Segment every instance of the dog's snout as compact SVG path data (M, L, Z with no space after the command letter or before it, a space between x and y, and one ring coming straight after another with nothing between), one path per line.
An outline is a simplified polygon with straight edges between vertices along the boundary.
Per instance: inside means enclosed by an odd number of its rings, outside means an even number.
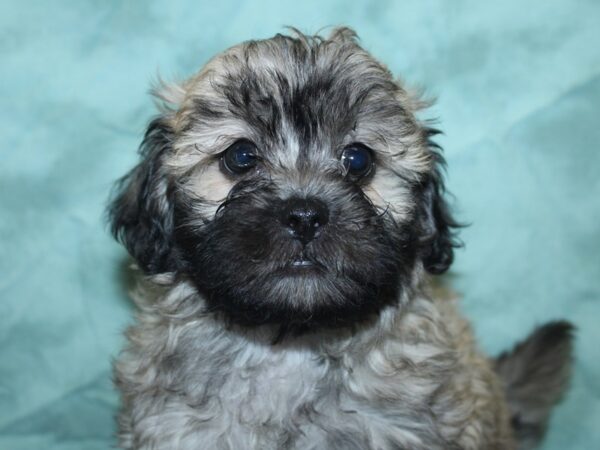
M282 224L286 227L295 238L299 240L305 245L319 235L322 229L327 223L329 219L329 212L327 206L321 201L310 198L306 199L298 198L293 198L286 201L281 217Z

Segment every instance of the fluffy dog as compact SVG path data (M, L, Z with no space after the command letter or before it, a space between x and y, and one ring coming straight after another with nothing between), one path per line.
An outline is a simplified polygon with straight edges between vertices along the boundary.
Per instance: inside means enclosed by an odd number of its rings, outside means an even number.
M478 352L468 326L451 300L435 294L430 280L448 269L452 261L456 227L445 200L440 149L431 141L436 132L414 115L425 104L411 94L359 44L353 31L339 28L326 38L299 33L242 43L213 58L198 74L178 85L162 85L155 95L162 101L161 115L151 122L141 147L141 162L119 184L109 210L113 233L126 247L144 275L134 297L139 309L137 322L127 333L129 345L115 364L115 378L124 402L120 416L120 445L127 449L180 450L223 449L389 450L394 449L527 449L540 440L551 410L568 384L571 354L571 325L561 321L541 327L512 351L491 362Z

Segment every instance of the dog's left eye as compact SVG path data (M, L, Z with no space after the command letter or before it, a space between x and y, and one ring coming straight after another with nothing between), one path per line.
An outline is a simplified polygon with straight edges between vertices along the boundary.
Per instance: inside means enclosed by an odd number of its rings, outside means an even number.
M255 144L247 140L238 140L233 144L222 154L222 158L221 160L223 165L226 170L233 174L241 174L256 166L257 162L257 150Z
M362 144L358 143L354 143L345 147L341 155L341 161L345 171L351 178L356 179L362 178L370 173L373 165L373 158L371 150Z

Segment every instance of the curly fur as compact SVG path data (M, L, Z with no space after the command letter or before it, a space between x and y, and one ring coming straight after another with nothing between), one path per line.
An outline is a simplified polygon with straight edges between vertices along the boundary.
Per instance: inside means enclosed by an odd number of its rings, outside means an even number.
M360 47L352 30L341 28L326 38L298 33L240 44L213 58L198 74L179 85L161 86L155 94L164 102L161 115L151 123L141 147L141 161L118 185L109 212L113 233L127 248L144 274L134 298L139 308L137 323L128 330L129 345L115 364L115 376L124 404L119 418L121 446L126 449L511 449L537 443L543 434L519 434L520 417L541 431L567 383L570 354L570 334L544 330L493 365L477 350L469 328L452 301L429 289L430 276L445 272L452 263L456 225L445 202L440 149L430 140L437 133L414 115L424 104L395 81L389 71ZM279 217L292 199L319 202L328 212L328 221L317 238L306 244L290 237ZM221 154L238 139L253 141L259 151L257 168L237 177L224 169ZM350 180L340 162L342 148L358 141L372 150L376 168L364 180ZM320 269L299 274L288 267L300 253ZM518 390L525 380L532 385L541 376L554 393L543 401L544 391ZM556 378L542 370L549 364L561 369ZM556 360L549 358L553 348L562 349Z

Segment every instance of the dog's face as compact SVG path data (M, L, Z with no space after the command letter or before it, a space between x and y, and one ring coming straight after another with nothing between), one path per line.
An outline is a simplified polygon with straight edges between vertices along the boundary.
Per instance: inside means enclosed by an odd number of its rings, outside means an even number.
M274 323L284 325L339 325L365 318L400 298L402 290L411 287L423 269L433 273L445 272L452 260L452 222L444 202L439 169L441 158L429 139L433 131L422 126L413 114L419 106L393 79L389 71L358 46L351 30L339 29L327 39L297 35L241 44L212 59L199 74L179 86L166 87L158 94L170 107L151 123L142 146L142 162L123 179L110 210L113 230L147 274L169 272L192 280L210 309L223 312L232 320L247 325Z

